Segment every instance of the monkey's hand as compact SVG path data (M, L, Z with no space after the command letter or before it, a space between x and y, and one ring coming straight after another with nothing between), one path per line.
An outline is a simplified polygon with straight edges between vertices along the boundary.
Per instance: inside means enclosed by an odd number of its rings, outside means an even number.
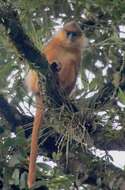
M55 73L55 72L59 72L61 69L61 64L56 60L54 60L50 65L51 70Z

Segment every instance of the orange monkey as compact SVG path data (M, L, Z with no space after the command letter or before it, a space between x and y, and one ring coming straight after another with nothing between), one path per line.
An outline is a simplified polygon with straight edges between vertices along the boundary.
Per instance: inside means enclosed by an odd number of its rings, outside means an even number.
M71 21L64 25L62 29L56 34L44 48L43 52L45 55L48 61L48 63L52 65L54 63L59 63L59 65L57 65L58 72L57 72L59 83L59 87L62 88L67 95L71 92L74 87L79 69L80 64L82 55L83 48L86 47L87 43L86 37L83 35L82 31L79 26L75 21ZM39 80L38 75L35 71L31 70L30 70L27 77L26 82L27 85L30 90L35 94L36 98L36 112L33 125L32 137L31 144L31 148L29 164L28 185L30 189L35 181L36 175L36 160L38 149L38 140L39 130L42 124L43 118L43 102L40 88L39 87Z

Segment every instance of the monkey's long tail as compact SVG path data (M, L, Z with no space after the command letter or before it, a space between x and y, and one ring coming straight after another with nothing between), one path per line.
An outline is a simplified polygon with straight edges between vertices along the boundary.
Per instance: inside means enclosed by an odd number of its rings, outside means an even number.
M35 181L36 177L36 161L38 150L38 140L40 127L42 126L43 116L43 99L42 95L38 94L40 95L36 95L36 112L34 120L32 134L31 143L31 147L29 163L28 181L28 186L30 189L33 185Z

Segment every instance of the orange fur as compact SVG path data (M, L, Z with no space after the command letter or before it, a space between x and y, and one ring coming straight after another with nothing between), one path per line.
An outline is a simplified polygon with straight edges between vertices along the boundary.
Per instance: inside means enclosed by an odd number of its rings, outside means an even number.
M60 64L60 69L58 73L59 84L60 88L63 88L66 93L69 94L72 90L74 87L76 80L77 75L79 70L79 66L81 61L82 52L83 48L87 45L87 41L82 32L80 28L77 24L77 23L73 21L64 25L64 26L52 39L45 47L43 51L47 59L49 64L51 64L56 61L56 62ZM40 126L42 125L43 115L43 105L42 96L40 95L40 91L38 81L38 76L36 72L32 70L28 74L27 78L26 83L29 89L33 91L36 95L36 112L33 127L32 137L31 148L29 165L28 184L28 185L30 189L35 181L36 165L36 160L38 149L38 137Z
M31 145L30 157L29 161L29 165L28 182L28 186L30 189L35 181L36 177L36 161L38 149L38 143L39 131L42 123L43 117L43 107L44 107L42 99L42 95L38 94L37 96L36 94L36 110L35 117L33 125Z

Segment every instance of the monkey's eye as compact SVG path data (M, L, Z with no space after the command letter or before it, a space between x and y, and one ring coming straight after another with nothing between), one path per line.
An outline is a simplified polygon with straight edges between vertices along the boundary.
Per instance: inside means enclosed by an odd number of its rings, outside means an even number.
M67 32L67 36L69 39L73 39L78 36L78 33L76 32Z

